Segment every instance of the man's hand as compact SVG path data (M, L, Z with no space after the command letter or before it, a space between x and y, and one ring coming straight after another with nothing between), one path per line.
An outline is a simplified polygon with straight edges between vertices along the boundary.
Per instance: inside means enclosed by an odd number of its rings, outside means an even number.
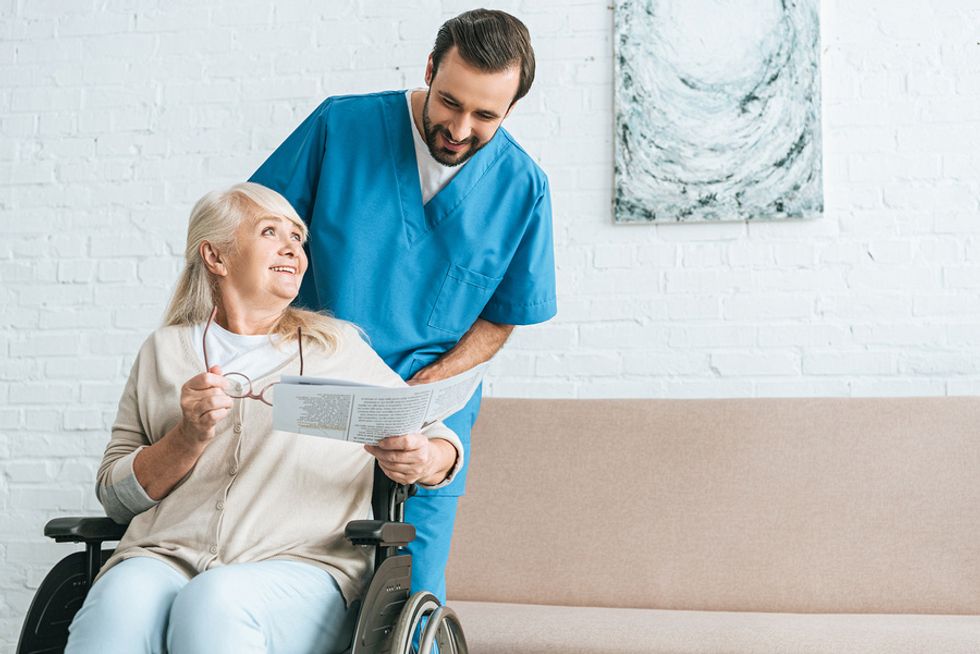
M407 380L407 384L410 386L421 384L433 383L448 378L466 371L464 369L454 373L445 369L442 358L419 370L411 379Z
M419 370L407 383L411 385L436 382L462 373L492 358L503 345L513 330L513 325L499 324L478 318L456 345L431 364Z
M443 439L430 439L419 433L396 436L390 436L380 441L375 445L365 445L365 450L377 459L381 468L388 477L397 483L408 484L419 482L428 485L438 484L446 477L454 465L456 457L456 450L451 443Z

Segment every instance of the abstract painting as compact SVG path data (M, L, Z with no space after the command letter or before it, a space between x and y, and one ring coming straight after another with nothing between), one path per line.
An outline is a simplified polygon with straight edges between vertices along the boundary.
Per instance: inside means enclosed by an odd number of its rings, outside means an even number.
M615 7L615 222L620 223L660 223L803 218L821 214L823 207L820 109L820 73L819 0L617 0Z

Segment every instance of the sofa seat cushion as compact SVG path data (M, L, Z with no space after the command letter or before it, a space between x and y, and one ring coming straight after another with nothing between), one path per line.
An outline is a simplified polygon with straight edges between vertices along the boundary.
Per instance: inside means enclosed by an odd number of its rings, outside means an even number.
M459 601L450 601L449 605L459 614L472 654L821 654L902 654L906 653L977 654L980 650L980 616L937 615L753 613L574 607Z

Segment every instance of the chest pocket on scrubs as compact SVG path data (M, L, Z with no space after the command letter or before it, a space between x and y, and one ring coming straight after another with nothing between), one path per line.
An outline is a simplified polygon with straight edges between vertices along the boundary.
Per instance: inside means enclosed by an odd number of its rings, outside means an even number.
M429 318L428 325L435 328L461 335L473 324L485 307L502 278L491 277L457 265L452 265L446 275Z

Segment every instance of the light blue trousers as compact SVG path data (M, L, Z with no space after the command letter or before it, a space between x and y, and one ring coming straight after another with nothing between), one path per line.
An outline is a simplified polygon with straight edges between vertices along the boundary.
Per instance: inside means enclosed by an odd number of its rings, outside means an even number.
M148 557L133 557L114 566L95 583L71 625L66 654L248 654L257 653L326 654L347 646L336 641L345 619L346 605L335 581L328 573L312 565L290 561L269 561L230 565L211 569L190 580L167 563Z

